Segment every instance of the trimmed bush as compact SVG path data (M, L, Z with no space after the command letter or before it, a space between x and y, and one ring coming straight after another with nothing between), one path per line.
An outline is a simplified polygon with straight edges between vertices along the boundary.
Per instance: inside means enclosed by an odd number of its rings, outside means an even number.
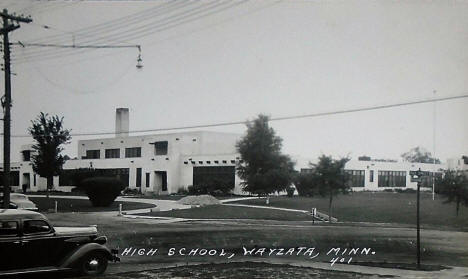
M178 189L177 194L180 195L186 195L188 194L188 190L182 187Z
M135 195L140 194L139 190L137 189L132 189L127 187L127 188L124 189L122 193L126 195Z
M203 183L202 183L196 185L192 185L187 188L189 194L192 195L200 195L207 194L211 195L220 196L227 195L231 193L234 187L233 185L229 185L229 183L226 183L220 180L216 180L208 181L208 180Z
M88 178L81 181L79 188L83 189L86 194L94 207L105 207L110 206L125 187L119 179L110 177L95 177L91 178Z

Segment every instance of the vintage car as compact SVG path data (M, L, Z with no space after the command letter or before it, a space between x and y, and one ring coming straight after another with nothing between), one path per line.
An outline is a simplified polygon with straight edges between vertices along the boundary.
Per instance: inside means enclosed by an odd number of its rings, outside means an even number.
M26 195L18 193L11 193L10 196L10 202L11 206L17 209L33 210L34 211L38 210L37 206L31 201L29 199Z
M45 216L37 212L15 209L0 209L0 254L2 255L0 263L0 277L40 272L57 271L78 271L84 275L95 275L103 273L107 267L108 261L118 261L117 250L111 250L104 245L107 241L106 236L99 236L96 227L53 227Z

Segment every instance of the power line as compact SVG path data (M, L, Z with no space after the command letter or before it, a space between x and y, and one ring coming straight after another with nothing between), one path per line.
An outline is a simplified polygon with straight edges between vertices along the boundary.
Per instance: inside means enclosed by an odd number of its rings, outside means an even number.
M143 10L129 15L104 22L76 30L68 31L68 33L73 35L87 37L94 33L98 33L97 31L105 29L110 27L114 28L117 26L125 26L134 22L139 22L149 17L158 16L160 11L166 13L171 12L171 9L176 9L188 6L197 2L189 2L189 4L185 4L184 2L168 2L152 8ZM49 42L56 39L61 39L63 35L49 35L41 38L31 39L31 42L43 42L45 41Z
M461 95L437 98L422 100L404 102L391 104L374 106L357 108L315 113L281 117L274 117L269 120L271 121L280 121L298 119L318 117L331 115L335 115L367 111L371 111L406 106L451 100L468 98L468 94ZM155 132L179 130L199 128L204 128L239 125L253 122L251 119L246 121L220 122L221 123L206 124L174 127L150 129L128 131L130 133L140 133ZM112 135L116 133L114 132L93 132L70 134L73 136L89 136ZM19 138L29 138L31 135L12 135L12 137Z
M213 24L206 25L201 28L196 28L189 31L181 33L161 39L144 44L146 45L153 45L178 38L182 36L188 35L204 31L215 27L238 19L242 17L245 17L250 15L272 7L281 3L284 0L279 0L250 10L237 16L232 16L228 18L224 19ZM95 60L107 57L111 55L116 55L115 51L110 53L97 55L85 58L76 59L71 62L67 62L66 66L73 64L81 63L88 60ZM148 54L144 56L148 57Z
M13 45L19 45L23 47L31 46L32 47L39 47L60 48L78 48L76 49L85 48L93 48L97 49L104 48L130 48L134 47L136 48L140 48L140 45L134 44L136 45L74 45L76 44L70 45L51 44L31 43L23 43L19 41L16 43L10 43Z
M187 4L183 2L167 2L167 3L159 5L150 9L146 9L142 11L133 14L90 26L80 29L66 32L75 39L82 37L89 37L95 39L104 39L99 35L110 30L116 30L122 26L126 27L130 26L134 23L140 23L148 18L151 19L162 14L169 14L175 10L189 6L198 2L190 2ZM32 39L28 42L38 43L51 42L64 43L63 35L50 35L37 39ZM27 54L29 55L34 54L47 53L47 51L33 51ZM46 25L47 29L51 29L50 25ZM70 37L65 40L69 41ZM77 40L81 43L83 42Z
M214 4L207 9L205 5L204 10L200 10L201 7L180 13L175 16L166 17L155 22L154 21L139 27L127 30L128 34L117 30L114 35L108 35L102 39L112 40L121 39L119 38L134 39L144 37L155 33L164 31L195 20L238 6L247 2L248 0L232 2L225 6L223 2ZM26 62L25 59L31 60L54 59L64 57L64 52L57 52L47 55L43 55L39 57L29 56L24 57L21 62ZM98 42L103 40L93 41L88 40L83 43ZM154 25L155 23L159 23L158 25ZM70 55L74 55L74 53L69 54ZM154 28L159 27L161 28Z

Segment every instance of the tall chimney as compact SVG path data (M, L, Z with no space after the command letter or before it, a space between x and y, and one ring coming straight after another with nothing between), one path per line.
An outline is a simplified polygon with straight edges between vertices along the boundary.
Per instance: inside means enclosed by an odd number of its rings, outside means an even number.
M115 137L128 137L129 133L129 109L127 108L118 108L117 107L116 112Z

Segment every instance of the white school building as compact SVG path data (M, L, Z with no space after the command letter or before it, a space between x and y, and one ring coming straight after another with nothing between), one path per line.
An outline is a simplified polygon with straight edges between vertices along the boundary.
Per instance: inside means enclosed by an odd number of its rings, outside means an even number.
M240 184L241 180L236 174L235 167L241 158L234 147L242 135L217 132L200 131L134 136L129 136L129 113L127 108L118 108L116 114L115 137L84 140L78 141L77 158L69 160L64 164L64 174L54 178L54 190L63 191L70 191L74 187L66 174L71 170L82 168L92 168L98 170L107 175L118 176L131 189L136 189L141 193L169 194L176 193L181 189L212 179L220 179L234 186L234 194L243 194ZM351 160L344 167L351 176L350 183L354 191L381 191L387 189L404 189L409 188L416 189L417 185L411 176L412 172L420 169L427 174L423 187L432 188L432 175L441 175L446 168L468 170L468 160L465 158L448 160L448 164L427 164L403 162L392 162ZM11 182L13 191L21 191L23 186L30 191L46 190L46 180L33 172L30 160L32 151L31 145L24 145L21 149L21 161L11 163ZM309 168L306 161L295 165L298 171L307 172ZM4 169L0 166L0 173Z

